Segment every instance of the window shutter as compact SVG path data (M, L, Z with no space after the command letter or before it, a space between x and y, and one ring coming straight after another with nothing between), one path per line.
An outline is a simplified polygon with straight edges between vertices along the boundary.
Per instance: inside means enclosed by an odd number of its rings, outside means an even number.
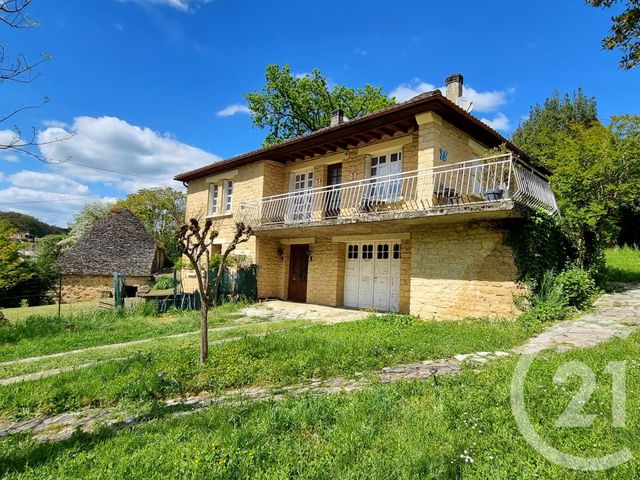
M370 178L371 172L371 160L372 156L370 154L366 154L364 157L364 163L365 167L364 178Z

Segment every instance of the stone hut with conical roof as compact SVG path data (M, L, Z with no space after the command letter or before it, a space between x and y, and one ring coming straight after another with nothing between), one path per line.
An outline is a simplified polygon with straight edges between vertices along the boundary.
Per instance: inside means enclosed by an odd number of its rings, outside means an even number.
M154 275L164 264L164 250L147 231L143 224L127 208L115 208L101 219L66 252L60 258L60 268L63 276L62 287L62 298L65 303L90 300L108 296L113 293L113 273L125 273L127 293L132 297L139 287L150 285Z

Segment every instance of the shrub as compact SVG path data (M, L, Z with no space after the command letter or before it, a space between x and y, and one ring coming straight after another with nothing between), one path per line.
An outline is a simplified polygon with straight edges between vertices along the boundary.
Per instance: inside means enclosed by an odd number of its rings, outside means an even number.
M586 271L577 267L572 267L560 273L555 279L555 283L566 300L567 305L577 308L581 310L590 306L591 300L597 291L596 284L590 274Z
M539 285L530 286L528 295L515 303L525 312L519 318L520 323L533 325L562 320L567 317L567 302L563 292L555 280L555 273L552 271L547 271L543 275Z
M169 289L174 287L175 283L174 278L170 276L164 276L159 278L155 281L155 282L153 286L154 289L161 290Z

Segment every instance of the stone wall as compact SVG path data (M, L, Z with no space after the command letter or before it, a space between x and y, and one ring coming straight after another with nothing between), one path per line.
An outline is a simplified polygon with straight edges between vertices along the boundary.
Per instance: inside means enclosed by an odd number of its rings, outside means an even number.
M516 313L512 295L517 291L517 272L512 250L504 242L505 227L489 222L472 223L423 227L412 232L411 241L411 287L410 312L424 318L457 319L468 317L508 317Z
M71 275L63 276L62 287L62 299L63 303L73 303L83 301L95 300L101 298L103 291L110 291L113 296L114 284L112 276L105 276ZM151 277L143 277L130 276L126 277L125 285L130 286L143 286L150 285L151 281Z
M322 305L335 306L343 305L344 285L345 257L345 243L332 243L330 238L316 238L316 242L310 246L311 250L312 259L309 265L307 285L307 301L310 303L317 303Z
M262 198L264 189L268 189L270 195L282 188L283 178L282 166L273 162L264 161L240 167L231 171L229 178L234 184L232 214L211 216L217 229L220 233L215 241L223 250L233 237L235 230L235 221L242 218L238 214L240 203ZM212 179L224 178L224 174L212 177L197 179L189 182L187 191L186 222L191 218L196 218L203 223L209 214L209 187ZM255 261L256 249L256 241L255 237L240 245L234 253L247 255L251 261ZM185 292L196 291L197 283L193 270L185 269L182 273L183 288ZM184 261L188 262L185 257Z

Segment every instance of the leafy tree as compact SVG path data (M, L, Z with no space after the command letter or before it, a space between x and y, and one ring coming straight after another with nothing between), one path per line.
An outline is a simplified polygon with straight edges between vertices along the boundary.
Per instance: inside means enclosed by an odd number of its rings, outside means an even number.
M180 258L180 248L175 233L184 222L185 217L186 201L185 194L169 187L161 188L142 189L117 203L117 206L128 208L145 226L147 230L164 248L168 260L174 261Z
M20 283L30 279L34 276L34 272L30 269L28 264L23 257L21 253L23 246L10 237L16 231L4 223L0 223L0 272L3 272L0 276L0 291L10 289Z
M557 196L564 221L575 238L579 253L580 267L600 266L603 246L611 241L617 230L617 216L622 206L638 200L640 189L640 116L613 117L609 127L596 123L590 126L575 125L570 133L561 132L552 136L549 161L553 170L552 185Z
M36 244L36 258L35 262L37 269L37 276L47 285L49 289L53 288L60 274L58 263L59 254L65 249L61 243L68 236L64 234L58 234L54 235L48 235L38 240Z
M575 126L579 125L588 127L597 121L597 104L594 97L587 98L580 88L572 97L566 93L563 98L556 90L542 105L536 104L531 108L528 118L522 122L514 132L511 141L543 165L549 166L549 157L553 154L555 135L559 133L570 134Z
M381 92L381 87L376 87L366 84L363 88L355 89L339 85L330 86L328 81L316 68L309 75L297 76L292 74L289 66L268 65L266 69L266 84L261 90L252 92L246 95L255 127L269 129L264 143L264 147L295 138L330 125L331 113L338 108L342 108L348 118L353 118L379 110L395 103L395 99L389 98Z
M92 228L96 221L104 217L113 208L114 204L109 202L99 201L96 202L86 203L82 209L73 216L73 220L69 224L70 234L65 243L71 244L75 243L78 239Z
M602 47L608 50L620 49L623 53L620 63L620 67L627 70L632 69L640 63L640 0L627 0L625 3L625 10L620 14L612 18L612 25L610 34L602 40ZM609 8L622 2L622 0L586 0L588 4L594 7L605 8Z

